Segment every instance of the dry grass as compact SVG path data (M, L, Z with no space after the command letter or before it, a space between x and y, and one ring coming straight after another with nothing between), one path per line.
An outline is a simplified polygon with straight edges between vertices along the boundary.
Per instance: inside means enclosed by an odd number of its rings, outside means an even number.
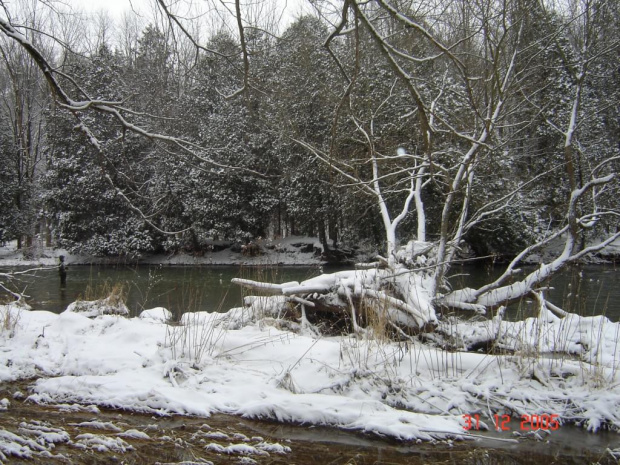
M11 305L7 305L0 308L0 332L6 334L10 338L14 337L17 326L20 319L22 309L18 307Z
M170 348L173 360L179 360L183 359L194 365L200 364L204 357L213 355L218 343L224 338L226 331L226 325L213 320L208 322L203 321L198 312L202 307L203 294L199 291L187 293L183 300L187 303L185 314L185 324L166 324L165 346ZM219 314L226 299L226 294L220 302L214 314Z
M129 287L128 283L124 282L112 282L111 280L107 280L96 286L89 284L86 288L83 296L78 297L78 300L93 301L106 299L111 305L116 306L121 303L125 303L128 295Z

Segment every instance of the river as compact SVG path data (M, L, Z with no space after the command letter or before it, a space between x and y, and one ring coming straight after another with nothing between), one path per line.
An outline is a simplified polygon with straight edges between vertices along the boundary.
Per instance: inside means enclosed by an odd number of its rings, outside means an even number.
M33 308L60 313L74 300L101 298L113 285L120 285L126 293L126 301L132 316L136 316L144 309L160 306L168 308L176 318L186 311L224 311L242 304L242 289L230 283L231 279L237 277L278 283L304 280L319 274L318 267L297 267L180 266L95 266L76 265L67 267L68 276L65 288L61 288L57 269L40 270L21 277L15 288L29 296L28 301ZM568 268L551 280L547 294L551 301L568 311L584 315L604 314L613 321L620 321L620 270L612 265L587 265ZM466 286L477 287L499 276L504 269L500 267L466 266L453 268L450 281L454 288ZM531 300L527 298L509 309L508 318L514 320L535 315L535 308ZM524 273L534 269L525 267Z
M64 288L60 286L60 281L57 269L43 269L19 276L15 288L28 296L27 302L35 309L51 311L57 313L64 311L68 305L78 299L87 300L94 300L105 296L113 286L121 286L126 296L126 302L132 316L137 316L142 310L161 306L170 310L176 318L188 311L224 311L242 305L242 288L231 284L231 279L236 277L273 282L300 281L320 274L317 267L264 267L214 266L157 266L153 265L119 266L76 265L67 267L67 279Z

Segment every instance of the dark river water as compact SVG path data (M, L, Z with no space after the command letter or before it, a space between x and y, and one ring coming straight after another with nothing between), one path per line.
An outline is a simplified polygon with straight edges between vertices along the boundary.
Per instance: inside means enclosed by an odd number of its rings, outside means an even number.
M576 313L583 316L604 315L614 321L620 321L620 268L616 265L581 265L567 268L539 287L546 287L545 297L554 304L569 312ZM505 269L501 267L465 266L460 268L453 268L450 280L455 289L466 287L478 288L487 283L492 282L502 274ZM525 297L521 302L511 305L506 314L508 319L515 320L536 316L537 310L532 299ZM536 269L527 265L517 278L522 277Z
M120 286L126 296L126 302L131 312L131 316L137 316L142 310L161 306L170 310L177 319L183 313L191 311L224 311L242 305L242 290L240 286L231 284L231 279L236 277L274 282L300 281L318 275L320 271L315 267L281 267L259 268L232 266L96 266L76 265L67 267L67 278L65 288L61 287L57 269L39 270L25 276L21 275L13 287L28 296L27 302L35 309L59 313L65 310L68 305L78 299L93 300L107 296L112 287Z
M21 276L14 287L29 296L28 302L36 309L61 312L72 302L78 299L92 300L106 296L110 288L116 285L121 286L126 295L127 304L133 316L138 315L142 310L159 306L167 307L177 318L183 313L189 311L223 311L242 305L242 289L230 283L231 279L237 277L279 283L290 281L300 281L318 275L320 271L315 267L268 267L262 268L226 266L93 266L76 265L67 267L67 280L65 288L61 288L57 269L40 270L27 276ZM620 268L610 265L593 265L569 268L551 280L547 294L548 299L568 311L584 315L604 314L614 321L620 321ZM464 286L478 287L497 277L503 270L499 267L453 267L450 281L455 289ZM509 308L508 315L509 319L520 319L534 315L536 310L531 300L526 298ZM524 272L532 271L525 267Z

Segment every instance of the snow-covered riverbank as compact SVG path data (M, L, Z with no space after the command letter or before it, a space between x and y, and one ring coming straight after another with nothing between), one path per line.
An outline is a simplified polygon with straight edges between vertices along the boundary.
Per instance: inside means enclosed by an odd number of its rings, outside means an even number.
M282 239L255 241L261 252L255 255L247 251L242 250L240 245L232 245L228 243L214 242L213 250L200 255L181 253L165 255L149 255L134 259L129 259L114 257L97 257L71 254L65 250L61 249L39 246L26 251L17 249L15 241L0 247L0 267L31 266L54 266L58 264L58 257L62 254L69 265L92 264L112 264L130 262L137 262L141 264L186 265L239 265L258 266L281 265L317 265L321 263L321 253L322 247L316 238L297 236L290 236Z
M577 423L591 431L607 428L618 431L620 424L620 326L601 317L572 319L561 328L559 322L549 321L538 328L546 334L543 348L529 343L527 337L518 338L519 326L506 327L505 333L521 344L513 355L491 355L483 353L450 352L419 343L390 342L350 336L317 337L307 332L281 329L273 318L258 318L248 309L234 309L225 314L191 313L184 315L180 326L167 325L165 309L148 310L132 320L118 315L100 315L93 319L69 310L59 315L42 311L31 311L12 305L0 306L0 382L39 377L30 399L35 402L75 402L123 408L138 411L209 415L216 412L311 425L328 425L379 434L404 440L446 440L474 438L478 429L493 428L494 415L508 415L520 421L505 433L507 440L532 428L532 417L553 419L554 423L540 423L538 433L542 439L567 422ZM552 341L580 350L562 354ZM477 420L475 426L466 431L469 417ZM484 330L478 325L471 327L470 335ZM498 329L490 322L487 331Z
M256 255L243 251L239 244L233 245L229 242L213 242L213 250L200 255L183 253L146 255L135 259L112 257L95 257L87 255L71 254L66 249L46 247L40 245L27 250L18 250L15 240L0 246L0 267L35 266L56 266L60 255L65 256L66 263L71 265L133 263L171 265L237 265L260 266L280 265L317 266L323 262L321 256L322 246L316 238L301 236L289 236L289 237L270 240L262 239L256 241L260 253ZM529 256L525 263L536 264L541 260L548 260L560 254L563 246L562 237L552 242L539 253ZM594 263L619 260L620 256L620 238L595 255L587 258L587 262ZM370 249L356 253L357 260L373 259L375 254ZM593 240L592 245L599 243Z
M308 425L325 425L381 435L405 441L445 441L475 439L482 430L500 428L501 440L514 441L514 434L542 440L571 422L593 433L604 429L620 432L620 325L603 316L587 317L568 313L546 301L542 290L531 289L538 302L538 317L516 322L502 321L501 310L492 318L464 321L436 313L429 292L433 284L422 268L417 274L399 264L387 270L376 268L323 275L298 283L258 283L243 279L236 283L274 294L268 297L246 297L244 308L234 308L225 313L183 313L178 323L171 323L171 313L163 308L142 311L137 318L127 318L128 311L119 299L70 306L61 314L33 310L16 303L0 305L0 382L37 378L28 400L39 403L82 403L153 413L171 413L207 416L215 412ZM291 237L291 244L268 247L262 257L314 255L314 243L302 243ZM330 332L328 321L309 322L306 309L335 313L340 322L350 318L352 324ZM480 312L481 305L468 305L466 288L457 304ZM483 352L467 352L478 346L490 349ZM607 452L615 458L620 452L614 447ZM0 400L0 405L9 405L9 398ZM412 332L406 334L396 322Z

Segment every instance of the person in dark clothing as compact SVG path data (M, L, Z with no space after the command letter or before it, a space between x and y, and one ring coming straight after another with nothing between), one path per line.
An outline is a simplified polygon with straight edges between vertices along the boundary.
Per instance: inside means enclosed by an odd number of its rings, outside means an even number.
M67 276L66 266L64 260L65 256L61 255L59 257L59 263L58 267L59 271L60 281L61 288L66 286L66 282Z

